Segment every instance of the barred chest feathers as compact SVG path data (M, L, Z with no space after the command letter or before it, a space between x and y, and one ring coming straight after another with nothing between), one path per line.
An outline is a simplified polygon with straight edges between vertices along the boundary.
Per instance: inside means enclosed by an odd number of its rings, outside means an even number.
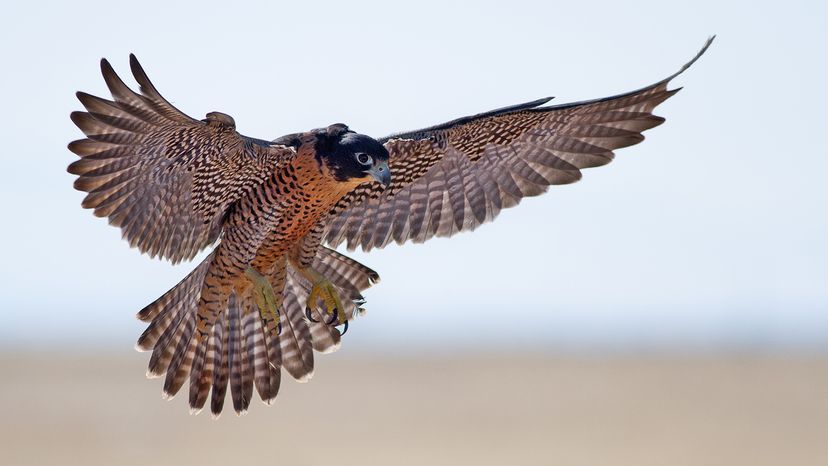
M291 243L299 240L344 196L360 183L355 181L340 181L335 179L330 171L314 152L312 146L303 145L290 163L278 168L270 179L255 189L250 195L241 201L229 219L228 226L257 224L257 230L279 236L283 240Z

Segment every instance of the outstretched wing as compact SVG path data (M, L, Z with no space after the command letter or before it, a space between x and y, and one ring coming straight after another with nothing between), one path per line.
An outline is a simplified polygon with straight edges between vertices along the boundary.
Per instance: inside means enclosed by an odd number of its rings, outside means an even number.
M645 139L641 133L662 123L664 119L651 113L655 107L679 90L667 90L667 84L699 58L713 41L711 37L700 52L677 73L655 84L633 92L603 99L553 106L541 107L549 98L463 118L429 128L387 137L383 141L390 154L391 184L385 190L377 183L360 187L341 201L325 224L324 240L334 247L346 241L349 250L360 246L364 251L384 247L392 241L402 244L407 241L423 242L435 236L450 236L460 231L471 230L496 217L501 210L518 204L522 198L542 194L552 185L573 183L581 178L581 169L607 164L614 158L614 150L635 144Z
M70 165L67 171L78 176L74 188L88 193L81 205L94 210L95 215L108 218L110 223L121 228L124 237L143 252L177 262L188 259L218 238L226 209L250 188L263 182L279 163L292 157L293 149L242 136L236 132L233 118L213 111L202 122L189 117L174 107L157 92L135 57L130 55L130 64L133 75L140 86L140 94L133 91L120 79L106 60L101 61L102 75L112 95L112 101L80 92L76 95L87 111L71 113L71 119L88 137L68 144L69 149L81 158Z

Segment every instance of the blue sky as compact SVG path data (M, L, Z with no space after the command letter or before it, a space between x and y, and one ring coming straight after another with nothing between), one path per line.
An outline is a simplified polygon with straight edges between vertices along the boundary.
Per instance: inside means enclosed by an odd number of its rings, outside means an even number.
M686 89L657 109L668 123L648 132L642 144L619 151L614 164L585 172L583 181L528 200L473 233L354 256L379 271L383 282L367 292L369 316L356 322L349 344L371 351L404 348L423 350L468 345L492 348L539 346L586 348L623 347L828 347L828 219L826 215L828 156L822 140L826 127L826 7L816 2L607 2L512 2L438 3L297 2L290 5L199 2L198 7L149 2L118 9L110 2L15 4L0 18L3 160L6 176L0 187L5 206L2 237L5 265L0 271L0 342L31 347L48 345L129 347L143 328L133 313L174 285L193 265L174 266L142 256L120 239L120 232L80 208L82 193L73 190L65 166L74 159L65 144L81 136L67 116L80 107L73 94L78 90L106 96L97 61L107 56L118 71L128 75L128 53L135 52L160 91L179 108L198 119L213 109L233 115L241 133L266 139L339 121L377 137L548 95L560 103L615 94L650 84L676 71L713 33L719 36L707 55L673 83Z

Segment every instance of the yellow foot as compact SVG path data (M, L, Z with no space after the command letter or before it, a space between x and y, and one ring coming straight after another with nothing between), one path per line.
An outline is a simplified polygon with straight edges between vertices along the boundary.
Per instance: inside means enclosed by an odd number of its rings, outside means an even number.
M312 309L315 309L319 300L323 302L324 312L331 317L325 321L326 324L335 326L344 325L343 334L347 331L348 327L347 313L343 306L335 287L330 281L311 267L302 267L297 264L293 264L297 271L307 280L312 283L312 287L307 298L305 312L308 319L313 322L319 322L312 316Z
M276 329L277 333L281 333L281 324L278 310L282 303L281 295L276 294L269 280L263 275L251 267L247 267L245 274L253 286L253 296L262 317L265 328L269 330Z
M326 323L330 325L339 325L347 322L347 316L340 299L332 283L328 280L320 276L313 282L313 286L308 296L306 304L306 312L311 320L313 320L310 314L310 309L316 306L317 301L321 299L324 304L324 311L332 317Z

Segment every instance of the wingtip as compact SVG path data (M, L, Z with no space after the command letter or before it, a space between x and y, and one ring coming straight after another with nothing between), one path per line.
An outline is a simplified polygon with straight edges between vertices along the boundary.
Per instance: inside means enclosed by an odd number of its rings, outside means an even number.
M718 35L714 34L710 36L709 36L703 46L697 54L696 58L697 58L706 52L708 48L712 45L712 44Z
M80 157L86 155L83 149L82 145L86 139L81 139L75 140L67 144L67 149L71 152ZM71 120L71 115L70 118Z
M135 55L131 53L130 56L130 69L134 78L139 84L141 92L152 97L163 100L163 99L160 95Z
M100 62L101 72L105 74L109 72L114 72L114 70L110 62L105 58L101 58Z
M69 164L66 169L66 172L73 175L77 175L75 172L77 167L76 162L73 162ZM68 145L67 148L71 149Z
M139 61L134 53L130 53L129 56L129 60L130 66L134 73L136 69L141 70L142 68Z
M702 47L691 60L684 64L678 71L664 79L648 87L649 88L655 87L661 85L665 85L683 73L693 65L708 49L713 42L717 35L712 35L707 39Z
M134 74L139 71L142 71L142 68L136 56L132 53L130 53L129 56L129 61L130 67Z
M82 111L72 111L70 114L70 119L76 126L80 127L83 123L82 119L87 115L87 113Z
M691 60L682 66L680 70L668 79L668 80L673 78L679 75L685 71L695 63L708 49L715 39L716 35L713 35L708 38L703 46Z

